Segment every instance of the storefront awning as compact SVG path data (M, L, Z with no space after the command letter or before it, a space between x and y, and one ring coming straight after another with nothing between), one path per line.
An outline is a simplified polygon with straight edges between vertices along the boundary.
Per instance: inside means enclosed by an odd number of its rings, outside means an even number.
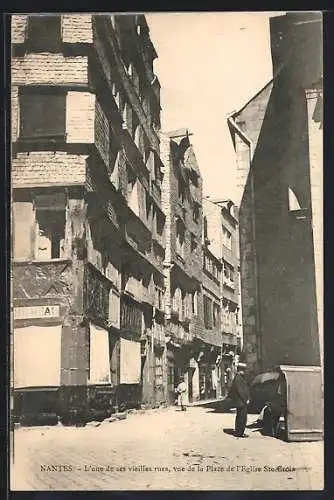
M223 333L222 336L222 343L225 344L233 346L237 346L238 341L237 340L237 336L233 334Z
M222 347L222 337L221 333L213 331L208 330L195 334L195 338L199 339L206 344L218 347Z

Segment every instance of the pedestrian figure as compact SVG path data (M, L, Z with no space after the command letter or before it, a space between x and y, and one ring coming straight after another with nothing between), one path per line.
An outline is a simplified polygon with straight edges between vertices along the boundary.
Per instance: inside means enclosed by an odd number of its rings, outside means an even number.
M184 381L184 377L180 377L180 381L176 389L176 391L178 395L178 404L181 408L181 411L186 411L186 408L184 404L185 403L185 399L186 389L187 391L186 385Z
M245 373L246 363L239 363L237 368L237 372L232 382L231 387L229 393L229 397L233 402L237 410L235 421L235 433L234 433L236 437L249 437L243 433L246 427L247 419L247 409L249 402L249 391L248 384L245 377Z

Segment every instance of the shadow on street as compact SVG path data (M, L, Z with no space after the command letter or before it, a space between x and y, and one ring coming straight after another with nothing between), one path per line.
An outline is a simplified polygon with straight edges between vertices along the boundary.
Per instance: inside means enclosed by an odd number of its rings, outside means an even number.
M224 427L223 432L226 434L234 436L235 434L235 430L232 428L225 428Z

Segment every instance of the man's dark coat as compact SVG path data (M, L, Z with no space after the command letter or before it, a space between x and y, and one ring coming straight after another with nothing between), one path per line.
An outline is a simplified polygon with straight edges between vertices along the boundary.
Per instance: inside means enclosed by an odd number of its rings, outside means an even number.
M236 408L242 408L246 406L249 399L249 388L245 376L237 373L234 378L229 392L229 396Z

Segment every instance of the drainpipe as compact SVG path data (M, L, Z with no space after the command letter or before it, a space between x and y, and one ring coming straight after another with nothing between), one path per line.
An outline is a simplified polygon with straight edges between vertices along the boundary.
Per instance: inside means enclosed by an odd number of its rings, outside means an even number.
M260 367L263 368L263 362L262 339L262 333L260 330L260 314L258 305L259 303L258 296L259 298L258 283L258 265L256 252L256 248L253 247L254 249L253 261L254 265L254 270L256 278L255 289L255 295L257 306L255 311L257 328L259 329L257 337L258 339L258 344L260 355ZM251 170L252 158L253 160L254 146L252 141L246 133L242 131L235 121L236 112L232 112L232 113L228 115L227 120L231 126L249 147L249 167ZM253 214L252 221L252 234L254 245L256 245L256 229L255 214ZM251 177L251 191L252 201L253 207L255 207L254 198L254 180L252 175Z

